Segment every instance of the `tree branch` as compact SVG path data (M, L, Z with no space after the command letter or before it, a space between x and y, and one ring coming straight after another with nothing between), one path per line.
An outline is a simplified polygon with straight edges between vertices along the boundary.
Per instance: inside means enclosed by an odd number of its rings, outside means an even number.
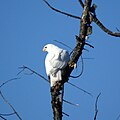
M51 89L52 102L52 106L54 115L54 120L62 120L62 106L61 102L59 98L59 92L61 89L61 88L64 84L64 83L68 81L70 75L74 68L74 64L76 64L78 60L82 53L83 47L84 49L85 42L85 38L87 35L87 26L88 28L87 24L89 23L88 18L88 14L89 8L91 4L91 0L87 1L89 0L85 0L85 6L82 17L80 27L81 30L80 31L79 40L75 48L74 49L72 56L68 65L65 69L62 75L64 76L62 77L63 79L62 81L58 81L55 86L54 85Z
M43 0L48 6L48 7L57 12L68 16L76 19L82 19L80 17L67 13L59 10L53 7L45 0Z
M8 114L4 113L0 113L0 118L4 119L2 120L8 120L4 117L2 116L10 116L16 114L14 112L12 113L6 113Z
M54 120L62 120L62 115L63 117L62 112L63 114L62 109L63 97L64 93L63 90L64 92L64 87L63 86L65 85L61 85L60 82L56 82L56 85L52 87L51 88L51 94L52 100L51 100L53 112L54 118L53 116ZM62 93L59 92L62 91Z
M83 8L84 8L84 4L83 4L82 0L78 0L80 4L82 7Z
M119 33L117 32L113 32L107 28L98 20L96 16L94 16L93 19L94 22L106 33L112 36L119 37L120 37L120 31Z
M1 114L0 117L1 118L4 120L8 120L5 118L4 118Z
M79 87L78 87L70 82L68 80L68 83L74 87L75 87L80 90L89 95L92 97L94 96L89 92Z
M55 87L54 85L51 89L52 103L53 112L54 116L54 120L62 120L62 109L63 93L61 98L58 96L61 95L60 91L61 91L64 85L64 83L69 81L70 74L71 74L74 68L74 66L78 61L86 44L93 48L95 48L87 43L86 42L86 37L91 34L92 34L92 29L91 22L93 22L94 21L102 30L110 35L118 37L120 36L120 33L116 33L109 30L104 26L103 25L96 17L95 11L96 7L96 5L94 5L91 7L92 0L85 0L85 3L83 4L82 0L79 0L79 2L83 8L83 12L81 17L76 16L69 14L65 12L63 12L53 7L45 0L44 1L48 6L48 7L57 12L63 14L80 20L80 30L79 37L76 37L77 42L73 52L70 60L66 68L63 70L62 75L62 81L60 81L56 82ZM98 111L97 106L98 99L100 95L101 94L99 94L96 99L95 108L95 113L94 120L96 120L97 115Z
M96 17L96 15L93 15L91 14L91 10L89 12L92 17L92 20L106 33L112 36L115 36L115 37L120 37L120 32L113 32L104 26L103 24L99 21L99 19ZM53 10L59 13L69 16L69 17L75 18L75 19L81 19L81 17L73 15L65 12L61 11L53 7L45 0L44 1L48 5L48 7L50 7ZM81 0L78 0L80 2L81 5L84 8L84 5L83 2ZM90 9L92 9L90 8ZM94 14L95 14L95 13Z
M14 114L16 114L16 116L17 116L19 120L23 120L22 119L15 109L10 103L4 96L2 92L0 90L0 94L4 101L9 105L12 110L13 110Z
M100 92L96 99L95 106L95 111L94 120L98 119L97 118L98 112L98 106L97 108L98 104L98 100L101 94Z
M16 75L18 75L24 71L26 69L30 71L31 72L33 73L31 74L35 74L42 78L44 80L48 82L50 81L47 79L42 75L33 70L28 67L23 65L23 67L20 67L18 68L22 70Z
M79 104L75 104L63 99L64 102L77 107L79 106Z
M103 31L112 36L119 37L120 37L120 31L116 32L113 32L104 26L96 16L95 9L96 9L96 5L94 3L93 6L95 6L94 11L92 11L92 6L90 9L91 9L90 12L89 12L92 17L92 19ZM83 8L84 8L84 4L83 4L82 0L78 0ZM91 11L93 14L92 16Z
M21 78L13 78L4 82L0 85L0 88L4 86L6 84L10 82Z
M62 114L69 116L65 113L61 111L63 110L61 109L60 108L58 112L57 110L61 105L63 101L73 105L78 106L78 104L74 104L65 100L60 100L63 99L63 93L60 93L60 91L58 93L56 89L59 89L57 87L55 88L51 88L52 99L51 103L52 101L52 105L55 112L53 113L55 114L54 117L55 120L57 119L58 120L58 118L61 118L62 120ZM19 74L23 72L25 71L23 70L30 70L28 71L32 72L32 74L35 74L43 79L48 82L49 82L45 77L35 71L28 67L23 65L23 67L19 67L19 69L23 69L19 72ZM74 87L78 89L91 96L92 96L92 94L81 88L69 82L67 83ZM55 97L56 98L57 95L58 97L57 98L57 102L56 101ZM63 88L62 86L60 90L64 90L63 89ZM62 101L59 103L57 103L58 101ZM61 84L59 82L56 84Z
M0 113L0 116L10 116L16 114L14 112L12 113Z
M24 70L28 70L33 73L32 74L35 74L40 77L44 80L48 82L50 81L47 79L42 75L38 73L36 71L26 66L23 65L23 67L19 67L19 69L23 69L19 72L19 74L25 71ZM74 88L77 88L79 90L83 91L84 93L87 93L88 95L92 96L92 94L70 82L67 82L69 85L73 86ZM23 71L21 72L21 71ZM31 75L31 74L30 74Z

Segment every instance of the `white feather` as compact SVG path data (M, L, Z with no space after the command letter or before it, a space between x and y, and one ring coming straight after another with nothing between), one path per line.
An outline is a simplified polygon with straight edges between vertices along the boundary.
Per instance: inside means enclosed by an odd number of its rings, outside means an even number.
M69 53L65 50L58 47L52 44L48 44L44 46L43 50L48 52L47 57L46 55L45 63L46 73L49 77L50 75L50 81L51 87L55 85L56 81L58 81L62 80L62 76L61 72L62 74L62 69L66 67L69 61L70 57L69 58Z
M61 74L61 70L59 70L56 74L56 76L53 76L51 73L50 78L50 83L51 87L55 85L56 81L61 81L62 79Z

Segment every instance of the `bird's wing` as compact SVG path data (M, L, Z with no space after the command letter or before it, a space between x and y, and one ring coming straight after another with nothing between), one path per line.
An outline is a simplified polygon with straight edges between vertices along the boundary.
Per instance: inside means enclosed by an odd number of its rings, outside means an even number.
M57 52L57 55L56 53L54 57L50 62L52 67L58 69L64 69L62 68L66 67L67 64L70 58L69 59L69 54L66 50L62 50L59 52Z
M45 62L46 74L49 76L51 74L51 70L54 68L51 66L50 60L51 62L52 60L53 59L55 55L53 54L48 53L46 57Z

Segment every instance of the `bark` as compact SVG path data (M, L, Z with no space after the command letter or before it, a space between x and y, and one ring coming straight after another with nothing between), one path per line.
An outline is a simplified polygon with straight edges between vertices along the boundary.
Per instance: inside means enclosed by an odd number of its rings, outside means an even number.
M55 86L51 88L52 104L53 112L54 116L54 120L62 120L62 108L63 94L62 92L62 96L60 92L62 90L64 83L68 81L69 79L69 77L74 68L74 64L76 64L78 60L82 53L83 47L84 49L85 41L85 37L88 35L87 32L90 25L89 12L92 0L85 0L84 8L83 11L82 16L80 22L80 32L79 36L76 36L76 38L77 42L72 55L68 65L64 70L62 76L63 80L59 82L57 82Z

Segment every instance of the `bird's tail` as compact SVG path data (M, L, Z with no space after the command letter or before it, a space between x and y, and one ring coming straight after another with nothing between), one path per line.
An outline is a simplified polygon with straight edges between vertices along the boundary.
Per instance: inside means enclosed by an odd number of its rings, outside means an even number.
M51 87L55 85L56 81L61 81L62 80L62 76L61 71L60 69L55 75L50 75L50 83Z

